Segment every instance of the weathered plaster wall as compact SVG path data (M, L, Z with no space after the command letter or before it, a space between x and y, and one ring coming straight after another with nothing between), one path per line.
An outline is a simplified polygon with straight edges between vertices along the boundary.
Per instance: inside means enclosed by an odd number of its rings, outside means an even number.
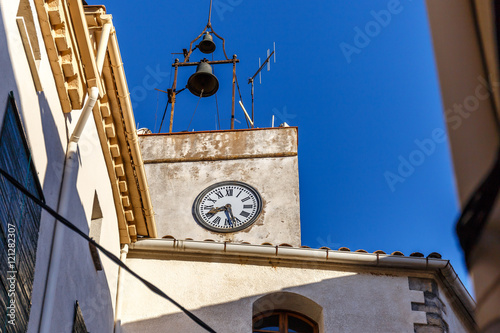
M13 90L31 148L35 164L47 204L55 209L57 205L61 182L68 136L78 119L80 111L73 111L70 115L64 116L61 107L38 23L38 19L33 1L30 1L41 53L41 58L38 69L43 88L43 92L37 93L35 89L15 18L18 10L19 0L0 0L0 66L1 70L0 91L0 126L3 121L8 93ZM104 271L96 272L89 251L87 243L66 228L64 247L57 291L52 332L57 333L70 331L73 321L75 300L79 301L89 332L110 332L113 324L113 305L115 298L117 267L103 258ZM78 226L82 231L88 232L94 195L97 191L104 217L101 233L101 244L119 256L118 229L109 182L94 123L90 118L83 134L79 148L80 160L78 182L71 198L72 211L67 218ZM53 232L54 219L43 211L38 243L36 268L31 311L28 332L37 332L40 318Z
M244 261L231 263L197 261L193 258L165 260L128 258L127 265L156 285L170 296L202 319L218 332L251 332L253 309L254 302L263 296L274 292L285 291L299 294L308 298L322 307L322 314L317 315L325 321L320 324L320 333L338 332L349 333L371 332L390 333L414 332L414 323L427 324L426 313L422 311L413 311L411 303L423 298L423 292L410 290L407 273L403 271L380 270L366 271L331 270L313 263L295 266L272 263L249 264ZM167 301L155 295L128 274L125 283L123 322L124 332L204 332L199 327ZM271 297L266 309L270 306L275 309L286 308L283 297ZM452 332L466 332L458 322L448 320ZM448 317L453 310L449 306Z
M444 313L443 318L447 323L449 327L449 332L464 333L469 332L464 326L463 322L461 318L461 314L455 311L450 298L449 294L443 288L439 286L439 294L440 298L444 305Z
M148 135L139 137L157 223L158 235L162 237L169 235L179 239L191 238L197 240L212 239L218 241L245 242L260 244L264 242L275 244L287 243L296 246L300 246L300 215L297 146L297 128L275 128L260 130L226 131L174 134L170 135ZM239 232L223 234L209 231L199 225L195 220L192 214L193 203L200 192L210 185L227 180L241 181L249 184L258 190L263 200L263 210L259 218L252 226Z
M415 277L409 276L409 288L415 296L412 301L412 307L413 311L420 311L425 313L426 322L415 323L415 333L442 332L464 333L468 332L460 316L463 315L458 313L453 306L445 289L440 287L436 280L429 278Z

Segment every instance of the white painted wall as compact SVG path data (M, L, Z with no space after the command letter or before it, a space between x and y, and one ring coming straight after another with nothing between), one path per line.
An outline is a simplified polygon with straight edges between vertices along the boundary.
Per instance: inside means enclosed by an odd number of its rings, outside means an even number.
M42 57L39 68L43 92L37 93L35 89L15 18L20 0L0 0L0 75L0 127L3 120L8 93L13 91L21 114L47 204L53 208L57 207L68 137L79 116L80 111L74 111L69 115L64 115L61 109L54 81L38 24L36 26ZM52 332L69 332L73 321L75 300L79 300L89 332L110 332L113 324L113 311L116 289L117 266L103 258L104 271L96 272L89 252L87 243L69 231L65 230L66 237L60 275ZM93 120L89 119L79 146L81 160L77 185L72 195L72 212L67 218L88 233L94 194L97 191L104 217L102 231L101 244L119 256L118 228L110 184ZM49 215L43 212L39 237L35 278L29 327L29 332L37 332L50 252L54 221ZM34 2L30 1L36 23L37 18Z
M197 261L194 254L192 257L155 259L129 258L127 264L133 269L203 320L218 332L251 332L253 303L264 295L275 292L286 291L302 295L323 307L323 322L319 323L321 333L341 332L346 333L370 332L391 333L414 332L413 323L426 323L425 312L412 311L411 302L423 298L423 292L409 290L408 274L416 274L427 278L424 273L385 270L374 270L360 269L353 271L327 268L315 263L304 264L268 263L264 261L259 264L246 262L241 258L240 262L211 262L209 257L202 261ZM135 332L205 332L169 302L155 295L127 273L125 285L123 320L123 331L128 333ZM447 306L450 332L467 332L460 321L453 312L453 307ZM277 310L286 306L278 296L274 305Z

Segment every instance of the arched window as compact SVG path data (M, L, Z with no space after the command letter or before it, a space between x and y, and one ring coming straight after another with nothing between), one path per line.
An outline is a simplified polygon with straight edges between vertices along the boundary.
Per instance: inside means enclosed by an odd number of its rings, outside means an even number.
M253 333L316 333L325 332L323 316L323 308L316 302L302 295L296 293L285 291L280 291L265 295L254 301L252 310L253 328Z
M298 313L287 311L271 311L254 316L253 321L253 333L275 333L277 332L282 333L318 333L318 325L310 319Z

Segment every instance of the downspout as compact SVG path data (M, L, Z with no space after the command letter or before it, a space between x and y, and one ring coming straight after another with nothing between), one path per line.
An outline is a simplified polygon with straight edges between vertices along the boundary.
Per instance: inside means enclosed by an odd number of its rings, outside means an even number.
M63 173L61 189L58 204L58 212L61 216L66 217L71 207L70 202L71 195L76 187L78 171L78 143L85 126L96 103L99 96L99 90L96 86L89 89L89 95L84 107L68 143ZM61 256L63 249L64 234L65 228L55 221L54 233L45 290L39 331L43 333L51 333L50 327L53 315L53 311L56 298L58 274L60 267ZM101 39L100 40L96 57L96 63L99 74L101 74L112 24L109 19L103 26Z
M124 282L123 283L125 272L120 266L118 273L118 277L117 290L115 308L116 306L115 313L115 324L114 333L121 333L121 320L122 306L120 294L121 295L123 294ZM120 259L125 265L126 261L128 252L128 244L125 244L120 252Z

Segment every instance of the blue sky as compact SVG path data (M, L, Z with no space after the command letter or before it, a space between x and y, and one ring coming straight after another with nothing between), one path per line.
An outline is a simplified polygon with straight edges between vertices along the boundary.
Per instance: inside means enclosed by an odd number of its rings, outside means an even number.
M458 207L433 54L425 7L422 0L372 0L340 1L214 0L212 23L214 30L225 39L227 56L238 55L237 73L244 105L251 110L250 87L246 81L258 68L259 57L265 59L267 50L276 42L276 63L271 63L271 71L262 71L262 85L256 79L255 92L256 127L269 127L274 114L276 126L284 122L299 128L299 162L302 234L303 244L313 247L327 246L333 249L344 246L351 249L382 250L388 253L398 250L407 255L416 251L424 253L438 252L451 261L464 282L469 287L462 257L454 231ZM167 99L165 94L153 90L170 88L173 76L171 65L177 52L182 52L207 24L209 1L146 1L140 2L105 0L107 11L113 15L137 123L157 132ZM218 102L222 129L230 129L232 65L217 65L214 69L220 83ZM218 130L214 96L201 100L189 130ZM186 91L178 95L174 121L174 131L186 130L199 99ZM178 89L183 88L195 67L180 68ZM246 128L244 114L236 105L236 128ZM224 59L218 40L214 60ZM198 61L206 55L194 51L191 61ZM168 113L162 130L168 129Z

